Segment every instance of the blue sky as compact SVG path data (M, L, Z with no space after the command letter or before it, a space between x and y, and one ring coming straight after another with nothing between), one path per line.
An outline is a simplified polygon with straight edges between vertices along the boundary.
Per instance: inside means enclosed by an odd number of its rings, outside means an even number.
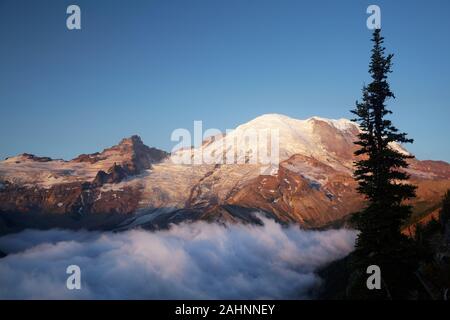
M264 113L280 113L301 119L315 115L331 118L351 117L349 110L360 96L362 84L369 80L367 73L370 49L370 32L366 27L366 9L369 4L378 4L382 10L382 26L388 51L395 54L391 86L397 97L390 105L395 123L415 140L414 145L407 147L421 159L437 159L450 161L450 150L448 141L450 109L450 0L389 1L211 0L156 0L150 1L86 0L42 0L36 1L0 0L0 158L26 152L68 159L82 153L94 152L116 143L125 136L140 134L146 144L168 150L176 143L170 141L170 133L176 128L192 129L194 120L203 120L205 128L232 128ZM82 31L69 31L66 27L66 7L71 4L79 4L82 12Z

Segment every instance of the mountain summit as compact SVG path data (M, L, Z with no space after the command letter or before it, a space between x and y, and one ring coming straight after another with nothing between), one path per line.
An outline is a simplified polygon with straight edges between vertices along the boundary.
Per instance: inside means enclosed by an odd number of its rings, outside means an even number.
M28 155L13 157L0 162L0 210L6 215L20 225L22 219L26 219L36 213L56 214L71 217L79 215L85 219L111 213L118 215L121 229L140 225L146 227L158 227L181 221L198 219L236 221L254 221L254 211L260 211L282 222L295 222L307 227L320 227L340 220L364 206L364 199L357 193L353 173L355 142L360 131L356 124L346 119L335 120L316 117L300 120L277 114L265 114L239 126L231 132L208 140L196 149L180 150L171 155L161 150L146 146L137 135L122 140L119 144L94 154L83 154L72 160L66 161ZM241 162L230 164L221 163L188 165L174 163L173 158L184 152L206 152L220 156L227 141L240 141L248 129L253 130L277 130L279 139L279 161L277 174L261 174L261 164ZM408 171L412 177L411 181L418 186L416 218L433 211L443 194L450 186L450 164L443 162L412 159ZM262 148L259 144L237 143L244 155ZM96 227L104 227L102 220L98 219ZM392 145L403 152L408 152L398 145ZM19 217L18 212L29 213Z

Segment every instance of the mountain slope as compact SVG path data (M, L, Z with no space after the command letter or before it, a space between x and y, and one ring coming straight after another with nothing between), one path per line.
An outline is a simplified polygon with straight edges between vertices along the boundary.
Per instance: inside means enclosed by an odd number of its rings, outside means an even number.
M139 198L139 188L131 180L139 174L143 174L155 163L161 161L169 155L165 152L154 148L147 147L137 135L123 140L117 145L106 149L99 153L81 155L71 161L57 160L26 154L8 158L0 163L0 210L18 212L59 213L108 213L112 212L123 213L131 213L137 209ZM120 185L120 181L127 181L124 185Z
M356 184L352 177L355 147L354 142L359 132L358 126L347 119L333 120L316 117L305 120L299 120L275 114L261 116L238 127L225 135L217 135L206 140L201 147L181 150L169 155L162 151L145 146L139 137L134 136L100 153L80 156L70 161L55 160L25 154L0 162L0 210L7 212L62 214L81 218L98 214L121 214L119 229L141 225L148 226L164 226L169 223L195 219L241 221L256 221L252 213L256 208L281 222L297 222L306 227L320 227L341 219L364 206L363 199L355 192ZM418 197L414 201L416 218L434 209L443 193L450 187L450 164L437 161L421 161L413 159L408 170L412 177L412 182L418 185ZM267 144L256 140L247 139L249 132L278 132L279 161L274 172L267 162L249 161L249 155L260 155L267 151ZM179 164L180 158L193 160L206 154L213 161L208 164ZM402 152L408 152L397 144L391 146ZM232 164L223 160L231 154L233 159Z

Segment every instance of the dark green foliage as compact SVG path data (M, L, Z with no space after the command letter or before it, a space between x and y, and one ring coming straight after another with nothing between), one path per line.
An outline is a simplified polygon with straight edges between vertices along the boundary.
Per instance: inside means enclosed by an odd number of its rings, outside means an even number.
M421 262L425 263L429 263L433 261L433 256L435 253L435 248L433 248L432 241L433 237L441 231L441 225L438 221L433 218L428 223L424 224L418 223L415 228L414 240L415 240L418 252L420 252Z
M415 186L406 183L409 177L404 169L408 167L407 160L413 157L399 152L391 147L392 143L412 143L405 133L400 133L387 117L392 112L385 106L388 99L395 98L387 80L388 75L391 71L393 54L386 55L380 30L375 30L372 39L374 44L369 69L372 80L370 84L364 87L362 100L356 103L356 108L352 111L357 117L353 120L359 123L362 131L356 144L360 147L355 153L359 160L355 162L356 168L354 175L359 184L358 191L366 197L368 205L362 212L355 214L354 221L360 232L357 240L353 263L356 275L363 279L367 278L365 271L368 265L377 265L381 268L384 290L370 290L364 289L368 298L406 298L411 290L410 285L415 283L414 271L417 267L415 254L414 243L400 232L404 222L411 214L411 208L403 201L415 197ZM361 284L355 280L360 285L365 286L365 282Z
M317 296L317 299L322 300L341 300L346 298L346 292L348 281L351 275L352 271L350 268L350 264L351 254L343 258L332 262L319 270L318 273L319 277L324 280L320 289Z
M441 226L442 224L443 228L444 230L445 228L449 222L450 218L450 191L449 189L443 197L442 206L440 218Z
M417 224L414 237L415 240L420 243L431 240L430 239L430 238L441 230L441 224L436 219L432 218L428 223L424 224Z

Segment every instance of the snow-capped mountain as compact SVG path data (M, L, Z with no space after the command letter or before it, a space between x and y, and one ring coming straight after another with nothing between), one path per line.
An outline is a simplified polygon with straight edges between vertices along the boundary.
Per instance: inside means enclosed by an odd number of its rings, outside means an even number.
M300 120L277 114L265 114L237 127L235 130L222 136L217 136L211 141L201 147L194 150L184 150L180 153L192 152L193 153L200 152L208 154L215 154L218 160L222 155L222 151L228 146L235 146L236 162L243 162L243 157L249 153L254 153L261 154L267 152L267 146L256 139L248 139L249 134L253 132L260 136L266 134L276 133L278 137L277 143L279 150L279 154L280 160L285 160L295 154L300 154L327 161L327 159L335 159L337 155L333 153L342 146L340 145L335 146L331 145L334 141L325 135L329 134L333 134L333 130L340 133L338 139L343 139L344 144L352 144L352 140L359 131L358 126L347 119L333 120L325 119L317 117L313 117L306 120ZM347 160L351 158L351 152L345 155Z
M118 144L99 153L81 156L69 161L57 160L25 154L0 161L0 228L20 224L20 220L31 216L36 224L36 214L45 214L45 219L64 218L63 226L70 226L73 219L79 227L126 228L137 226L157 227L180 221L201 219L214 220L251 221L256 219L253 213L257 209L282 222L297 222L306 227L320 227L341 219L362 207L364 201L355 191L355 183L352 176L356 140L359 129L355 123L345 119L333 120L316 117L300 120L277 114L267 114L256 118L223 135L216 135L208 139L198 148L186 148L169 155L163 151L145 146L137 135L123 140ZM419 186L417 199L419 214L433 209L446 189L450 188L450 165L444 162L412 160L409 171L412 176L412 182ZM267 170L267 163L249 161L249 156L267 153L267 142L248 138L248 132L277 132L276 140L278 160L275 171ZM195 159L206 154L213 161L188 164L180 163L179 158ZM230 163L224 159L231 154L234 160ZM408 152L399 145L392 145L400 151ZM17 218L18 211L28 213Z

